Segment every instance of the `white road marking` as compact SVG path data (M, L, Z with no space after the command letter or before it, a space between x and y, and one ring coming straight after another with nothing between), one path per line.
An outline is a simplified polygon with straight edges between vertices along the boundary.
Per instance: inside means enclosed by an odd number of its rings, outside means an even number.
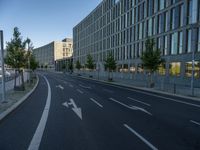
M68 108L69 106L67 102L63 102L65 103L62 103L62 105Z
M149 104L136 99L130 97L126 97L129 99L137 102L143 104L147 106L152 106Z
M150 115L153 115L151 113L144 109L136 106L129 106L112 98L108 98L111 100L119 104L120 104L125 107L133 110L139 110Z
M95 100L92 98L89 99L92 101L100 107L103 108L103 106Z
M48 94L44 110L43 109L43 113L37 128L32 139L30 144L28 148L28 150L38 150L40 145L41 141L43 135L47 120L49 112L51 101L51 88L49 83L46 77L44 76L43 76L46 81L46 82L48 86Z
M64 90L64 87L60 86L62 85L58 85L55 87L62 89L60 90Z
M85 93L79 89L77 89L78 92L82 94Z
M138 133L126 124L124 124L124 128L125 127L134 134L147 145L153 150L158 150L158 148L157 148L148 141Z
M137 90L127 88L116 86L118 85L110 85L103 83L95 82L94 80L95 83L102 84L114 87L127 90L132 91L139 93L140 93L152 96L160 98L163 98L160 100L164 99L172 101L179 103L185 104L191 106L197 107L200 108L200 105L187 102L186 102L179 100L171 98L166 98L168 97L161 96L154 94L150 93Z
M200 123L192 120L189 121L195 124L200 126Z
M81 108L78 108L73 99L71 97L70 99L70 103L68 103L68 105L72 105L73 106L72 110L76 113L78 117L82 120L82 115Z
M91 89L91 87L87 86L86 86L79 84L80 87L84 88Z
M69 84L69 87L73 88L74 86L71 84Z

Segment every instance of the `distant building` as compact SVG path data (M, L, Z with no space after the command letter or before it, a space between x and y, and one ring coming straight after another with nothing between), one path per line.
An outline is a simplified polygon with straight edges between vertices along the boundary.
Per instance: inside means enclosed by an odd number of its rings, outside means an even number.
M67 38L60 42L54 41L44 46L37 48L33 50L33 53L36 59L39 63L39 67L41 68L45 68L46 65L48 68L52 68L55 69L55 64L56 60L59 60L68 58L72 57L73 51L73 43L72 39L68 38Z

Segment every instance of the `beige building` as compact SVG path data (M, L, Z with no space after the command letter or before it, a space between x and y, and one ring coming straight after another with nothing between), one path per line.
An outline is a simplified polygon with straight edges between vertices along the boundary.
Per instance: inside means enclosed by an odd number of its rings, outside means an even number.
M54 41L48 44L41 47L37 48L33 50L33 53L36 59L39 63L39 66L42 68L46 66L49 68L55 68L55 61L58 60L68 58L72 56L73 52L73 40L69 38L65 38L67 39L62 40L62 42L58 41Z

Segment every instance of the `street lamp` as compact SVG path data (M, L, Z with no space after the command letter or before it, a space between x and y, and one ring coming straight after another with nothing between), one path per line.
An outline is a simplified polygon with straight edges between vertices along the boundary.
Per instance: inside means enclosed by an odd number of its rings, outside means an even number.
M194 96L194 77L195 69L194 71L195 67L195 51L193 47L192 54L192 70L191 83L191 95Z
M0 33L0 37L1 41L0 39L1 45L1 60L2 74L2 102L5 102L5 77L4 62L4 53L3 38L3 32L1 29Z

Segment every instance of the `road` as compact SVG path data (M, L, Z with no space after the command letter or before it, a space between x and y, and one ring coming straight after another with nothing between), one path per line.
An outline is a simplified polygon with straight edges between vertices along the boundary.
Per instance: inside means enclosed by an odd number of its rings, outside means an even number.
M200 150L200 101L196 101L173 96L171 96L129 88L112 85L96 81L85 79L79 77L56 73L42 72L38 75L40 80L38 86L31 96L19 107L12 113L0 122L0 150L65 150L143 150Z

